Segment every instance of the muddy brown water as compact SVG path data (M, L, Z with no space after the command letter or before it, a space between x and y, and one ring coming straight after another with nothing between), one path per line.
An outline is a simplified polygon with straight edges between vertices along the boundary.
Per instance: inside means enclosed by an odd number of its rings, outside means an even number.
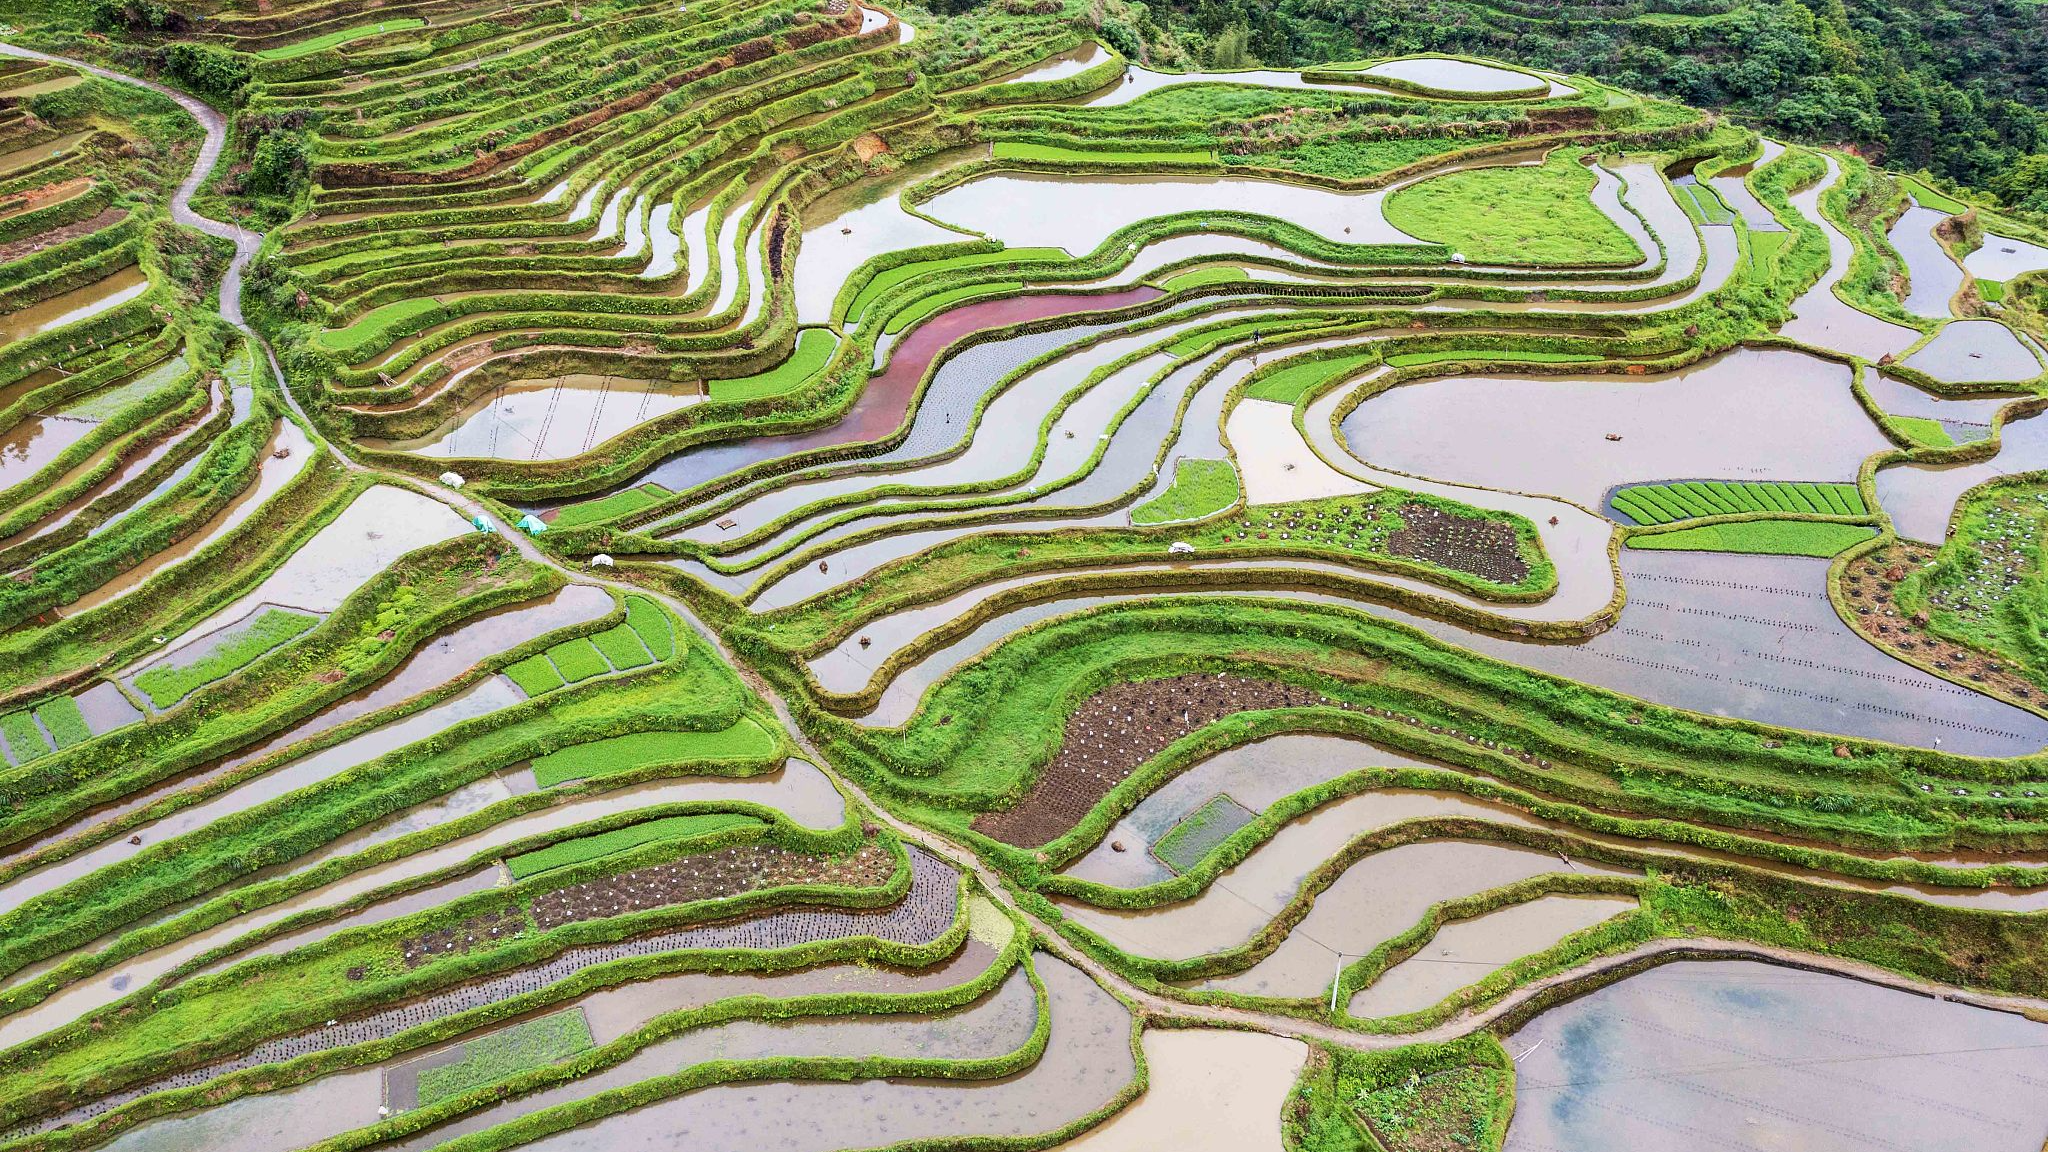
M2023 383L2042 375L2041 363L2013 331L1997 321L1977 319L1951 321L1924 346L1904 359L1903 364L1946 382L1960 384Z
M1729 1149L1797 1149L1801 1152L1932 1152L2038 1152L2048 1128L2048 1024L1823 974L1746 961L1672 962L1551 1009L1505 1041L1516 1060L1516 1107L1505 1145L1507 1152L1718 1152Z
M148 289L150 282L139 266L132 265L101 280L60 294L24 308L0 316L0 342L14 342L105 312L140 295Z

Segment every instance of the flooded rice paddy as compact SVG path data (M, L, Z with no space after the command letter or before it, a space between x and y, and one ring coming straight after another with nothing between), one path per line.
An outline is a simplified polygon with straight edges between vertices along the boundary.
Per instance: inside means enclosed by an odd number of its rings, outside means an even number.
M1929 342L1901 361L1906 367L1914 368L1944 382L1960 384L2022 383L2039 377L2043 370L2035 355L2007 326L1992 320L1956 320L1944 326Z
M1891 446L1853 397L1850 368L1794 351L1741 349L1666 376L1478 376L1442 378L1397 386L1361 403L1343 420L1342 433L1351 451L1371 465L1448 482L1559 496L1588 507L1599 507L1609 489L1627 483L1696 477L1736 480L1853 481L1862 460ZM1729 421L1728 411L1772 411L1771 421Z
M2048 1024L1837 977L1745 961L1671 962L1547 1011L1505 1041L1516 1058L1516 1109L1505 1147L1511 1152L1631 1152L1652 1147L1673 1152L1782 1148L1814 1152L1867 1152L1871 1149L1969 1149L1973 1152L2034 1152L2047 1136Z

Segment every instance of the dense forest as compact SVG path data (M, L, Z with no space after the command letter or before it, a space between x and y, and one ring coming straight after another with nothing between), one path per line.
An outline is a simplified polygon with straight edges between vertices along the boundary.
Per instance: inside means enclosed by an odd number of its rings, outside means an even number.
M1160 62L1219 67L1292 66L1371 55L1436 51L1492 56L1564 71L1591 73L1614 83L1732 112L1775 132L1803 139L1849 142L1898 169L1924 169L1997 194L2015 206L2048 212L2048 129L2048 8L2031 0L1791 0L1743 3L1738 0L1169 0L1158 8L1131 4L1127 20L1110 19L1106 31L1134 33Z

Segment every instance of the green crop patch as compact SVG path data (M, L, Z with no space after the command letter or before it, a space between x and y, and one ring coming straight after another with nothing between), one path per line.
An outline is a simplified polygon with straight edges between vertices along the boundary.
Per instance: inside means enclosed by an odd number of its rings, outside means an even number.
M1860 517L1870 515L1855 484L1840 483L1793 483L1750 481L1679 481L1670 483L1631 485L1617 489L1611 498L1612 506L1636 524L1651 526L1698 518L1764 512Z
M1176 873L1189 872L1232 835L1255 820L1257 815L1226 794L1218 794L1174 825L1153 847L1153 854Z
M75 699L67 695L59 695L37 705L33 711L59 750L70 748L91 738L92 734Z
M551 647L546 653L564 680L570 684L608 673L611 667L589 638L578 638Z
M1003 295L1020 291L1023 286L1020 281L969 285L942 291L922 298L890 316L882 328L885 334L893 335L934 314L955 304L975 297Z
M1162 290L1169 293L1220 283L1236 283L1248 281L1251 277L1245 269L1230 267L1211 267L1197 269L1175 275L1160 284Z
M391 343L400 329L416 318L435 311L442 305L430 296L399 301L373 309L345 328L321 330L315 338L317 344L351 362Z
M1286 365L1260 378L1246 390L1246 398L1292 404L1330 382L1355 373L1364 367L1379 361L1380 353L1372 351L1318 359L1310 358Z
M611 520L652 506L674 495L671 491L662 485L652 482L614 492L599 498L568 505L561 508L549 523L551 528L564 529Z
M1710 186L1692 181L1673 184L1680 203L1696 223L1705 224L1726 225L1734 222L1736 215Z
M314 627L320 618L306 613L270 608L245 627L235 630L207 648L199 657L186 664L158 664L135 676L133 685L159 709L171 706L200 686L224 678Z
M732 828L761 825L761 821L751 816L729 812L668 817L640 822L606 832L564 840L546 848L509 857L504 862L515 880L567 866L622 853L652 843L689 839Z
M320 36L256 52L257 57L267 60L286 60L337 47L353 41L400 31L424 27L427 22L418 18L400 18L328 33Z
M755 759L772 755L779 747L779 740L751 718L743 718L727 729L711 732L683 731L650 731L573 745L534 759L533 768L537 781L542 788L573 780L601 777L655 765L685 765L702 761Z
M1059 248L1029 247L965 254L937 259L910 262L879 271L869 278L847 307L843 318L849 322L857 322L863 319L870 305L882 294L902 284L943 273L994 264L1037 263L1066 260L1068 255Z
M996 160L1015 160L1069 164L1114 164L1136 166L1211 164L1217 159L1212 151L1156 151L1090 150L1016 142L997 142L992 149Z
M11 756L18 765L51 753L52 749L29 710L23 710L0 716L0 736L4 736Z
M638 634L628 625L623 623L591 636L591 641L613 668L624 670L652 663L652 658Z
M821 372L837 348L837 340L830 331L818 327L803 330L789 358L768 371L747 377L710 380L707 385L711 399L723 401L745 401L777 396L795 390Z
M1224 510L1238 501L1240 489L1235 468L1229 460L1188 459L1176 461L1173 485L1156 498L1135 508L1132 514L1133 524L1150 524L1199 519Z
M1772 520L1760 520L1684 528L1652 534L1632 535L1627 542L1632 549L1697 551L1830 557L1876 534L1874 529L1862 526L1827 522Z
M1644 258L1626 234L1590 201L1597 177L1567 150L1559 150L1541 165L1471 169L1433 177L1400 189L1384 202L1387 221L1418 240L1445 244L1472 262L1514 265L1551 264L1616 265L1634 263Z
M529 697L534 697L564 686L566 682L544 652L521 660L507 667L504 673Z
M1956 446L1956 437L1949 435L1941 420L1934 420L1928 416L1885 416L1884 421L1902 437L1924 449L1951 449Z
M593 1038L582 1008L571 1009L519 1023L463 1043L459 1060L421 1069L418 1073L418 1102L422 1107L500 1082L525 1071L561 1062L593 1046Z
M1922 181L1910 179L1903 181L1913 199L1921 206L1951 215L1960 215L1970 210L1970 206L1952 197L1933 188Z
M656 659L660 661L670 660L675 654L676 648L671 617L655 602L643 596L629 595L626 599L626 624L633 629Z

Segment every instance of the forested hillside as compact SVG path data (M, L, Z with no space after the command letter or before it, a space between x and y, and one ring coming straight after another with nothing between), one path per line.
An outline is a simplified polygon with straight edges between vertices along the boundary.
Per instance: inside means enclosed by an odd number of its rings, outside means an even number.
M2031 155L2048 147L2048 26L2042 5L2024 0L1787 0L1782 3L1703 0L1173 0L1135 23L1157 55L1210 66L1292 66L1373 55L1441 51L1493 56L1567 72L1589 72L1610 81L1751 117L1770 130L1811 139L1855 142L1896 168L1925 168L1960 182L1996 191L2009 202L2048 212L2048 159Z

